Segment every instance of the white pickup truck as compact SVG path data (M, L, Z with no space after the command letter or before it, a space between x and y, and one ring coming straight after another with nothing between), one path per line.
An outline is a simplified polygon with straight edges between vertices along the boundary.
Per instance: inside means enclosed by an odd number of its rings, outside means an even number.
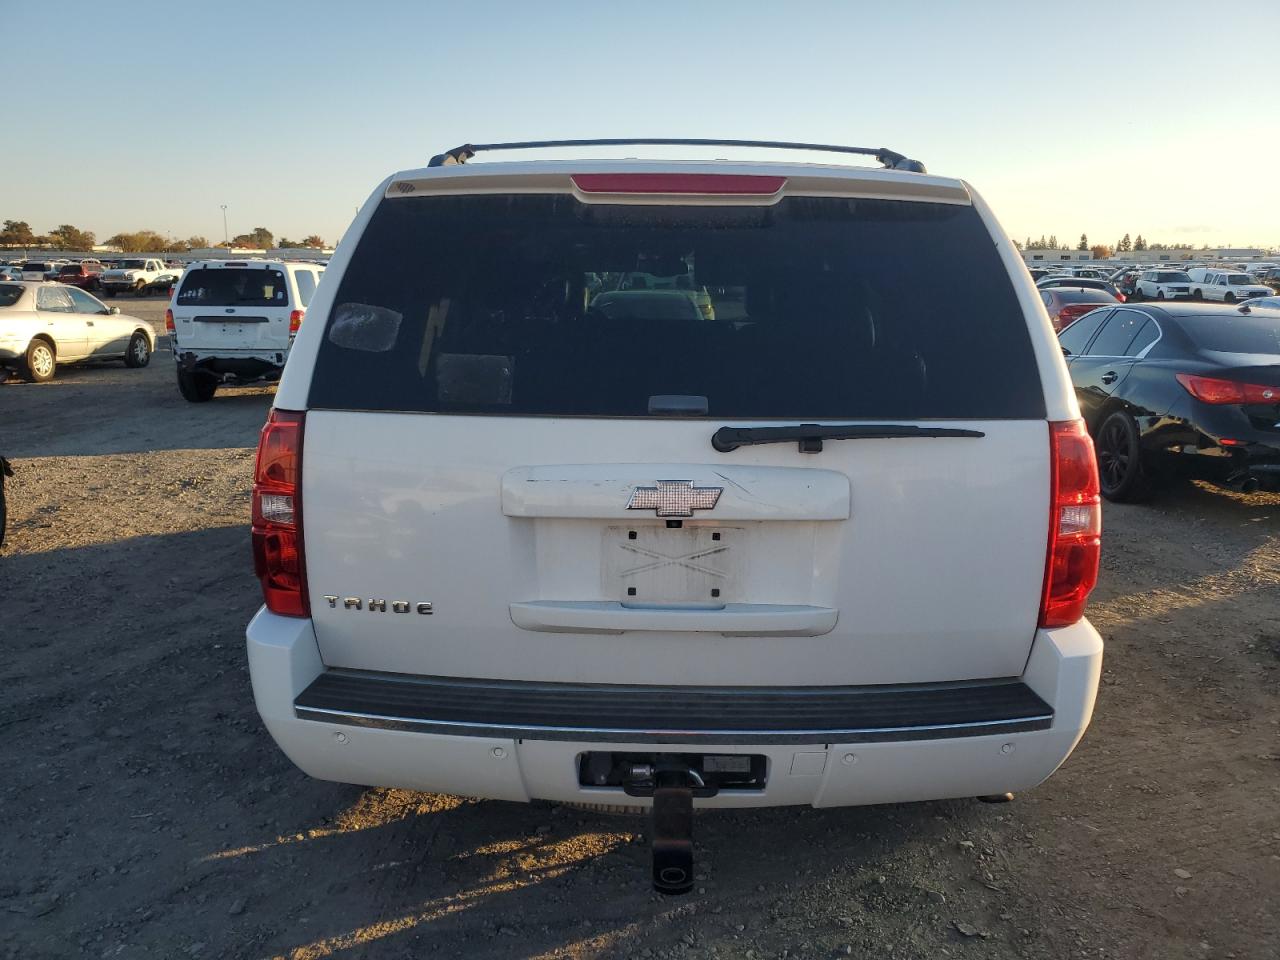
M1269 296L1272 292L1270 288L1254 280L1246 273L1231 270L1198 268L1188 272L1192 281L1191 290L1193 299L1199 300L1220 301L1230 303L1257 297Z
M100 279L103 292L108 298L120 293L131 292L139 297L146 292L174 284L183 272L182 267L169 267L161 260L153 258L121 260L114 268L104 271Z

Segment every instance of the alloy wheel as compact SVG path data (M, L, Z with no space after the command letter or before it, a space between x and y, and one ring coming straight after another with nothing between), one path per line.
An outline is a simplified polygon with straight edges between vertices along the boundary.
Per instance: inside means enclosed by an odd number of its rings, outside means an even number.
M1097 451L1101 484L1105 490L1112 491L1118 488L1124 481L1130 470L1131 457L1128 433L1122 421L1118 418L1113 418L1105 424L1097 443Z

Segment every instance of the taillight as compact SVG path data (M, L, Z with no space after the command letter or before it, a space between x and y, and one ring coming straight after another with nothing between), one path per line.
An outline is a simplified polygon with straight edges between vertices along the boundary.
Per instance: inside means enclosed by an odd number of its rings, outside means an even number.
M1118 291L1116 295L1118 301L1122 303L1127 302L1127 298L1125 294Z
M626 194L662 194L739 195L771 196L779 192L787 182L783 176L759 175L682 173L605 173L601 174L576 174L571 177L575 187L583 193Z
M260 435L252 498L252 537L255 571L261 582L265 605L274 613L304 617L309 616L309 599L307 595L302 534L301 460L304 413L272 409Z
M297 334L305 314L305 310L299 310L295 309L290 313L289 324L289 331L290 335Z
M1082 618L1088 597L1096 583L1100 558L1101 508L1097 465L1093 445L1082 420L1050 422L1051 486L1051 504L1047 559L1039 622L1040 627L1058 627L1073 624Z
M1180 373L1175 375L1179 383L1194 397L1202 402L1215 405L1236 404L1280 404L1280 386L1250 384L1229 380L1205 377L1191 374Z
M1085 303L1081 304L1069 304L1062 307L1058 314L1059 329L1064 328L1077 320L1083 315L1100 307L1099 303Z
M164 316L166 332L172 334L176 332L174 317L172 309L166 309Z

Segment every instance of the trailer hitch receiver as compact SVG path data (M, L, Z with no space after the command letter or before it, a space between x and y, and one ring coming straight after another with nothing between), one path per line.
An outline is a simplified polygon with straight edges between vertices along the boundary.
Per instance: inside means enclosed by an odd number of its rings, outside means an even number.
M694 884L693 845L692 836L694 795L713 796L718 788L709 787L699 772L679 759L659 756L654 764L636 764L630 767L623 784L626 794L635 797L651 797L653 801L651 813L652 853L652 883L655 890L666 895L682 895L691 891Z

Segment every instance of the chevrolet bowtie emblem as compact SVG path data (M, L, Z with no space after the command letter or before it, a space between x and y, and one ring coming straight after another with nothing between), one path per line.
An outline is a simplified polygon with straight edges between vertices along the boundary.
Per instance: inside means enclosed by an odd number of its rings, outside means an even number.
M639 486L635 488L627 504L627 510L654 510L659 518L692 518L694 510L709 510L715 507L724 488L714 487L695 487L693 481L684 480L680 481L663 480L657 482L655 486Z

